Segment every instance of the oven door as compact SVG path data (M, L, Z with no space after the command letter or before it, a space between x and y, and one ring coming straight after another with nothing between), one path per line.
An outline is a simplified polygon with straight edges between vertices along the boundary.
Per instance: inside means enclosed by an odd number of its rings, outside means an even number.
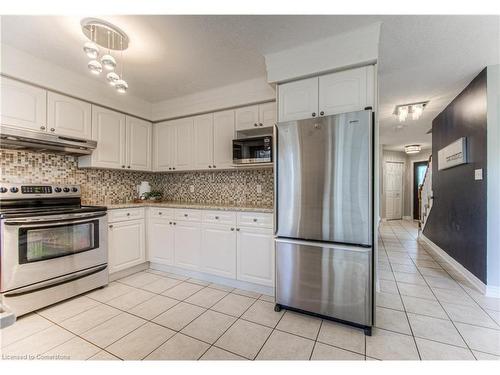
M34 284L87 269L107 263L107 219L105 211L90 213L58 215L4 219L1 224L2 243L0 292L4 292Z

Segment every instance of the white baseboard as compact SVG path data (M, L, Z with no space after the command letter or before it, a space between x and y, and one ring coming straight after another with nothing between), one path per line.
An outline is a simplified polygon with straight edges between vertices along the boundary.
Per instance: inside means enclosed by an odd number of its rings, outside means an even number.
M149 262L145 262L138 265L119 271L109 274L109 280L110 282L133 274L147 269L149 268Z
M445 261L458 273L461 275L482 294L486 296L495 297L500 297L500 287L494 286L488 286L479 279L458 262L449 255L442 249L420 232L418 239L422 242L428 246L428 247L436 256Z
M411 216L403 216L403 220L413 220Z
M192 271L172 266L150 262L150 268L155 270L177 274L183 276L194 278L231 287L268 295L274 296L275 294L273 287L266 286L238 280L217 276L197 271Z

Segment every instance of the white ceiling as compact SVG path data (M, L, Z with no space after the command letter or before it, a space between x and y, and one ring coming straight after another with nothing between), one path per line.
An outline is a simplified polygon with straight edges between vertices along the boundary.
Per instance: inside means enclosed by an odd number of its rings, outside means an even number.
M131 39L129 49L123 53L125 79L129 82L131 94L151 102L157 102L265 75L264 55L358 28L377 21L382 21L379 57L379 116L381 127L381 142L389 149L401 150L404 144L415 143L430 147L430 136L424 134L431 126L431 121L485 65L499 63L499 18L491 16L331 16L125 16L99 17L115 24L124 30ZM86 38L80 31L80 17L16 16L2 16L1 25L2 42L78 73L89 75L81 47ZM431 100L420 120L407 122L402 130L395 131L396 120L392 113L394 105L421 100Z

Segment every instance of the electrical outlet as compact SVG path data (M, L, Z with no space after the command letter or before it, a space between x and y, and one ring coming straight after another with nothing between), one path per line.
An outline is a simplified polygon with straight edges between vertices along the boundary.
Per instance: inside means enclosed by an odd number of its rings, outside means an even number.
M258 184L256 186L257 193L260 194L262 193L262 185Z
M481 169L475 169L475 180L483 180L483 170Z
M189 188L190 193L194 193L194 185L190 185Z

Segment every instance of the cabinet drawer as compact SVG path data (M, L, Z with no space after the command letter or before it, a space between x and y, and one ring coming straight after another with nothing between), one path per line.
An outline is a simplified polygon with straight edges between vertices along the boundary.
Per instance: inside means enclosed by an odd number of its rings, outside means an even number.
M236 225L236 213L228 211L203 211L203 222L206 223L215 224Z
M170 208L150 207L149 210L149 216L152 218L160 218L168 219L172 220L174 216L174 209Z
M126 208L122 209L116 209L108 211L108 222L117 222L130 220L135 219L140 219L144 218L144 208Z
M256 227L267 228L273 228L273 218L272 214L268 213L248 212L239 212L238 215L238 226Z
M201 221L201 211L197 210L189 209L175 209L174 212L174 216L175 220L182 221L194 221L198 222Z

